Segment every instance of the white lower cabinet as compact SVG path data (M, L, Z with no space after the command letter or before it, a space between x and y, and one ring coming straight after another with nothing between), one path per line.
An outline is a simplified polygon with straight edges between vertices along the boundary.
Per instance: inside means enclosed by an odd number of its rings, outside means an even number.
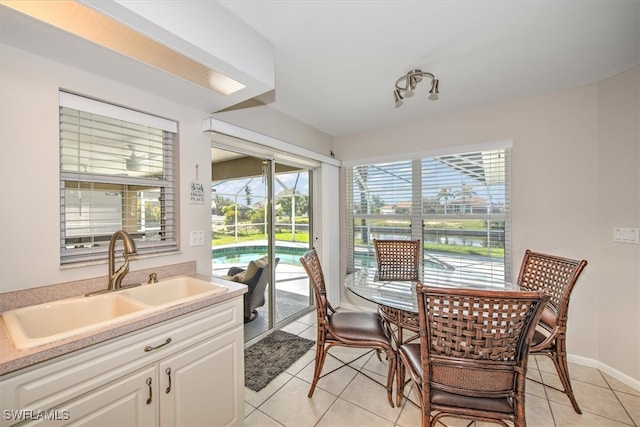
M155 367L149 367L96 389L66 403L57 408L46 412L32 414L38 419L25 425L41 426L66 425L91 426L157 426L157 403L148 400L150 395L150 390L158 387L153 384L153 379L156 375Z
M243 358L243 334L241 330L208 340L174 356L168 358L159 363L159 373L161 377L159 394L160 410L160 426L209 426L215 419L215 425L225 426L242 425L244 418L243 412L238 419L238 405L244 410L244 401L238 402L235 397L244 393L244 366L238 366Z
M3 413L1 425L92 426L241 426L244 419L244 362L242 298L234 299L136 332L76 354L61 357L56 362L43 364L0 378L0 400Z

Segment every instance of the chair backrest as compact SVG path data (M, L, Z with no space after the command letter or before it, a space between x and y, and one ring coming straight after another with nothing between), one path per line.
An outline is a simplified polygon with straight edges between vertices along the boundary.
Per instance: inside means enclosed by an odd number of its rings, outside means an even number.
M420 240L402 240L374 239L374 247L376 255L379 276L384 279L391 280L419 280L420 246Z
M428 287L418 283L417 290L419 313L421 356L425 384L429 390L437 389L463 395L478 397L493 397L512 396L518 387L524 387L529 347L535 328L549 297L541 292L492 291L471 289Z
M249 286L249 290L245 295L245 316L256 308L265 305L265 293L269 280L269 264L265 264L264 266L258 267L258 270L250 281L244 283ZM277 256L274 260L274 271L278 264L280 259Z
M579 277L587 264L586 260L580 261L526 250L524 256L518 278L517 284L526 290L541 291L551 296L549 304L553 309L559 322L566 322L570 296L573 289Z
M320 261L315 246L300 257L300 261L304 268L309 278L313 288L318 318L318 320L324 322L327 316L327 310L334 311L327 299L325 281Z

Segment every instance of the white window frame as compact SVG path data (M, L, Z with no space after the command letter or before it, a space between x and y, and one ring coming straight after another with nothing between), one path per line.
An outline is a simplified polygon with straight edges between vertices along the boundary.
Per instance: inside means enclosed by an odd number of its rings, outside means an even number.
M450 220L459 221L471 220L494 221L504 221L504 255L502 263L497 263L497 268L488 267L493 278L507 280L511 277L512 269L511 254L511 208L510 161L511 141L501 141L491 144L484 144L426 153L416 153L410 156L397 154L393 159L388 157L362 160L355 162L346 163L346 194L347 270L351 271L366 264L376 262L372 239L376 236L369 236L368 243L357 248L354 239L356 235L355 222L360 219L368 225L381 220L388 221L394 219L399 226L390 233L400 239L420 239L424 247L425 241L425 222ZM504 150L504 181L505 201L498 213L489 208L483 213L480 209L469 212L423 213L422 164L424 159L445 158L452 156L483 152L488 153L494 150ZM395 211L387 206L379 207L380 212L355 212L359 201L354 199L359 191L355 187L357 175L354 171L358 166L375 166L386 165L393 169L398 163L411 164L411 182L408 187L404 186L398 190L406 200L411 199L411 204L401 208L411 209L411 213ZM459 278L461 281L472 280L483 280L481 276L472 277L474 273L462 273L470 277ZM380 185L394 185L393 179L389 182ZM460 259L464 262L465 255L460 255ZM428 250L424 253L428 258ZM427 262L424 268L429 267Z
M158 254L178 251L178 212L179 208L177 163L178 145L178 125L175 121L60 90L60 266L69 266L106 260L110 236L119 229L123 229L135 239L138 255ZM107 144L105 135L105 123L110 124ZM154 221L149 218L150 212L154 212ZM121 127L111 125L118 122ZM144 131L140 137L140 128Z

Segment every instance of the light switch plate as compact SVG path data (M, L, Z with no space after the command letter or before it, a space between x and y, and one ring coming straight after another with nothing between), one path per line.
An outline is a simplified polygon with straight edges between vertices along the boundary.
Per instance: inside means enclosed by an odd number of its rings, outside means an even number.
M618 227L614 227L613 238L614 242L636 244L640 244L640 240L639 229L637 228Z
M191 231L190 234L190 246L200 246L204 245L204 232L202 231Z

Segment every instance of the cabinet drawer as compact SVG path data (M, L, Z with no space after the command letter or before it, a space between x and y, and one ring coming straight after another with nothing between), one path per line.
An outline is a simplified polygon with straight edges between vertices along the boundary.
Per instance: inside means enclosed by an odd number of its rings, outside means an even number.
M0 380L0 407L4 410L15 410L19 409L38 410L56 407L62 403L136 370L155 362L188 346L232 328L242 325L242 298L234 299L166 321L69 355L60 357L49 363L34 366L7 376ZM10 425L7 420L1 419L0 426Z

